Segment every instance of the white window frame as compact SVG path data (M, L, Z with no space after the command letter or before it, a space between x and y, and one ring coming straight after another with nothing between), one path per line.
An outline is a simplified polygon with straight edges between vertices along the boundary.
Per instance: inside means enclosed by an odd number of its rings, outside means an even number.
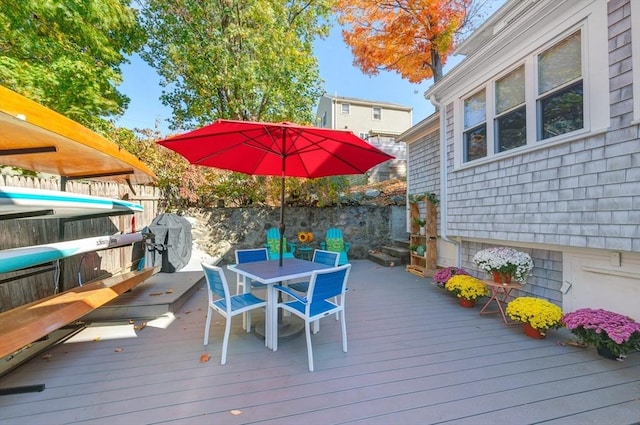
M341 103L341 114L346 115L350 115L350 104L348 103Z
M632 68L633 90L633 124L640 124L640 55L637 48L632 52ZM632 46L640 46L640 4L638 1L630 0L631 22L631 42Z
M497 159L517 155L525 151L538 149L580 138L588 134L600 134L609 127L609 102L601 99L609 99L608 82L603 83L602 76L609 76L608 61L601 59L608 56L607 17L605 3L603 13L593 13L578 19L563 31L547 38L534 50L509 67L503 69L489 80L468 90L454 102L455 130L454 134L455 150L455 168L463 168L477 165ZM584 128L579 130L538 141L537 136L537 72L537 56L579 30L581 31ZM499 153L495 152L494 126L491 124L495 118L495 82L524 63L525 69L526 112L527 126L527 143L523 146ZM487 102L487 157L470 161L464 161L464 100L483 88L486 90Z
M372 107L372 120L377 121L382 121L382 108L380 107ZM376 116L376 109L379 113L379 117L377 119Z

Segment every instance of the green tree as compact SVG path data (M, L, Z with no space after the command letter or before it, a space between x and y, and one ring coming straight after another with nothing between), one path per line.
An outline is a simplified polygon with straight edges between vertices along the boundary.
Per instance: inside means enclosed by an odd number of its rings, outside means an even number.
M317 61L313 54L312 43L316 37L327 35L328 27L325 20L330 14L330 0L252 0L246 1L224 0L149 0L141 3L143 24L149 36L148 48L141 56L157 70L167 88L161 97L162 102L173 109L172 128L187 129L210 123L219 118L246 120L312 122L312 109L321 93L321 88Z
M120 65L127 62L125 56L139 50L144 43L145 37L134 10L128 6L129 0L0 0L0 83L15 91L89 127L95 127L100 118L122 114L130 100L116 90L122 79Z

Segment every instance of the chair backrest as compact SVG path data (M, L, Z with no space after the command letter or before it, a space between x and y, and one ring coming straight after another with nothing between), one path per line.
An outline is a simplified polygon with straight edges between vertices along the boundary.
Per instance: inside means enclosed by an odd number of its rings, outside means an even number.
M316 263L320 263L332 266L334 267L337 266L340 258L339 253L335 252L324 250L315 249L314 252L312 261Z
M266 248L256 248L252 249L239 249L235 250L235 256L236 264L247 263L261 261L269 261L268 252Z
M275 253L280 251L280 244L279 239L280 235L280 231L277 227L273 227L269 229L268 228L266 236L267 244L269 251ZM283 237L283 251L287 253L287 247L286 238Z
M339 252L344 251L344 245L343 234L341 230L337 228L329 228L326 233L325 244L326 242L326 249L330 251Z
M312 305L316 302L321 302L328 299L345 294L351 263L346 265L315 271L313 273L309 284L309 288L307 294L307 299L311 301L306 305L308 314L312 309Z
M225 300L225 304L228 308L230 305L230 293L227 281L223 271L220 267L215 266L202 262L201 265L203 269L208 288L209 300L210 304L214 299L214 295Z

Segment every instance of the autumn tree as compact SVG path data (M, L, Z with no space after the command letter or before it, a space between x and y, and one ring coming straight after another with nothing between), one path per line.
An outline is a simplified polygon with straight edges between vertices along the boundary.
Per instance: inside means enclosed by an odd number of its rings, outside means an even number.
M188 129L211 122L219 118L246 120L311 122L313 108L322 92L317 61L313 54L312 45L315 38L327 34L328 28L324 20L331 12L328 0L253 0L249 1L221 0L149 0L141 3L144 27L150 35L149 49L141 56L157 70L167 88L160 100L173 109L172 128L177 129Z
M120 65L126 62L126 56L140 49L145 39L134 9L129 8L129 0L84 0L80 1L64 0L0 0L0 84L5 86L66 116L94 129L99 125L100 117L106 118L122 114L130 99L118 92L117 87L122 81Z
M354 63L366 74L375 75L381 70L394 71L412 83L419 83L432 77L437 82L442 76L442 68L453 48L455 36L467 25L469 19L476 11L472 0L404 0L388 1L366 0L337 0L335 8L339 22L344 28L342 32L345 42L350 46L355 59Z

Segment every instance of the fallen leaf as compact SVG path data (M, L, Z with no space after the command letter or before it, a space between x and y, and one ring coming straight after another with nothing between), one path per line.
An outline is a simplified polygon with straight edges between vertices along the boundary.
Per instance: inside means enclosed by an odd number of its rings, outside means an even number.
M210 355L205 353L200 356L200 363L208 362L210 359Z
M165 291L165 294L170 294L174 292L174 290L172 289L167 289L169 290Z
M191 312L190 311L186 311L186 312L183 313L185 314L190 314Z
M230 411L231 414L236 416L242 414L242 411L240 410L235 410L235 409Z
M151 296L158 296L164 294L161 292L153 292L148 294Z
M47 360L51 359L51 355L52 356L50 353L47 353L42 355L42 359Z
M123 348L119 347L116 347L114 351L118 353L123 351Z
M100 341L101 338L98 336L94 338L93 341L95 342Z
M142 322L140 325L136 326L134 326L134 330L140 330L144 329L147 325L147 322Z

